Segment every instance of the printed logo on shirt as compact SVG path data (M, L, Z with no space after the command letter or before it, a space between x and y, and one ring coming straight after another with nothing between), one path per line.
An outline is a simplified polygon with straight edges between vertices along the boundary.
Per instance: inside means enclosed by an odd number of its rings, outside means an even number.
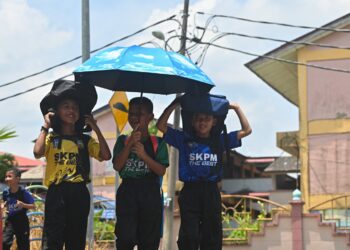
M131 172L138 173L142 172L143 173L149 173L151 172L146 163L143 161L136 158L129 158L127 161L123 170L126 172Z
M77 165L78 153L68 152L59 152L54 154L54 160L56 165Z
M210 148L207 145L199 144L195 142L188 142L188 146L190 147L190 152L188 160L189 160L189 166L211 167L212 167L216 166L218 162L218 158L217 154L210 152Z
M209 153L191 153L189 156L189 165L192 166L207 166L211 167L212 166L216 166L218 159L217 154Z

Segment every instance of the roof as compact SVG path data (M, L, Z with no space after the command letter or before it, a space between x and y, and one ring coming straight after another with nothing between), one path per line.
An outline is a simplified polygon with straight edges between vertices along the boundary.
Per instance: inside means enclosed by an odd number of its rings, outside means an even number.
M270 163L274 161L275 159L275 157L267 157L251 158L247 157L249 158L245 159L245 163Z
M25 157L14 155L15 159L17 162L19 167L32 167L46 165L45 162L39 160L27 158Z
M97 118L98 117L106 113L110 112L110 113L112 112L108 104L105 105L97 109L92 112L93 116Z
M298 165L298 161L296 157L292 156L290 157L281 157L277 159L267 167L264 171L266 173L284 173L299 172L300 170Z
M32 168L25 172L21 174L21 180L27 180L25 181L31 180L31 181L35 180L39 180L41 181L43 180L45 167L41 165L42 166L37 166Z
M267 84L293 104L298 105L298 80L297 65L269 59L268 58L258 57L244 65L248 68ZM287 60L297 61L297 51L306 45L286 43L281 46L265 54L264 56L270 56ZM317 29L314 30L292 41L305 42L314 42L333 33L333 31L328 31ZM340 29L350 25L350 14L348 14L322 26L322 28Z

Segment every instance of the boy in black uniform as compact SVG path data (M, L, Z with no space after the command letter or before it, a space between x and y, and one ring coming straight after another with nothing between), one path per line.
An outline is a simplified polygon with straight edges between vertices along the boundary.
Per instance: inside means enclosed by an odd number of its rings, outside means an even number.
M116 214L117 218L116 229L116 245L118 250L132 250L136 244L139 250L158 250L161 234L162 212L162 202L160 190L160 178L165 174L168 163L168 153L166 144L159 137L151 136L148 131L149 122L153 120L153 104L148 98L142 97L138 97L130 100L128 119L129 123L133 129L132 134L128 137L124 135L118 137L114 150L114 157L113 161L114 169L118 171L123 180L117 192L116 201Z
M15 167L13 167L6 172L5 181L9 187L4 190L3 195L4 206L6 209L7 216L5 222L5 226L3 232L3 250L10 250L13 240L14 234L16 237L17 245L19 250L30 250L29 233L29 223L27 215L26 216L27 209L35 209L34 201L33 197L28 191L21 187L19 185L21 174L20 170Z
M96 91L92 85L84 84L84 86L72 81L62 80L56 80L51 91L40 103L41 109L44 116L44 124L34 147L34 155L38 158L42 156L46 156L47 164L45 175L45 183L48 187L45 204L45 217L43 235L43 243L42 248L45 250L54 250L63 249L64 245L66 250L85 250L87 223L90 207L90 195L85 183L90 182L89 171L89 156L93 157L101 161L110 159L111 155L107 144L101 132L94 119L91 115L91 111L95 104L97 99ZM89 125L96 134L99 142L90 136L82 133L84 124ZM53 128L53 132L48 132L49 128Z

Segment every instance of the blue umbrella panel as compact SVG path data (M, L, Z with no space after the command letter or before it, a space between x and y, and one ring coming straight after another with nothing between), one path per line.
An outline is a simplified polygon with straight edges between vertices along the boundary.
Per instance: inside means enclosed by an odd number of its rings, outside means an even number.
M149 93L166 94L181 93L185 92L194 93L209 92L214 85L207 75L197 66L194 63L184 56L174 52L166 51L160 48L149 48L137 46L121 47L108 48L98 53L78 67L74 72L75 80L84 83L89 83L107 89L115 91L123 91Z

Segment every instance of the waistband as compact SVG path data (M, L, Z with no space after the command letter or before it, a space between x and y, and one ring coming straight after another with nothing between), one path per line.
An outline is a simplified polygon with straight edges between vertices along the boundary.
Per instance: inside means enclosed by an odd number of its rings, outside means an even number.
M158 178L139 179L135 178L124 178L126 179L122 179L122 183L129 184L155 184L153 183L159 184L160 182Z
M184 182L184 186L189 186L187 187L196 186L217 186L218 182L204 181L196 181L194 182Z
M49 188L59 187L70 186L86 186L87 183L85 181L79 182L68 182L64 181L57 184L53 184L55 183L50 184Z

